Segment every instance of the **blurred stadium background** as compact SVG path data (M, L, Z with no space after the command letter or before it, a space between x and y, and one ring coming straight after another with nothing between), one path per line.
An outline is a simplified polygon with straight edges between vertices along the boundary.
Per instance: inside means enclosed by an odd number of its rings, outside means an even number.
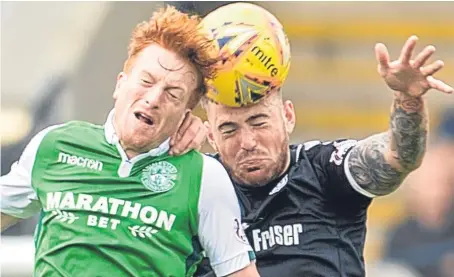
M122 68L130 32L137 23L148 18L155 9L165 4L172 4L184 10L205 14L226 2L162 2L1 2L1 111L0 115L1 137L1 175L6 174L12 162L16 160L31 137L46 126L74 119L103 123L113 103L111 98L117 74ZM445 60L445 69L437 76L454 85L454 2L255 2L270 10L281 20L290 39L292 48L292 66L284 91L285 97L294 101L297 112L297 128L292 138L294 142L316 139L328 140L342 137L361 138L373 133L386 130L392 95L376 72L376 63L373 48L376 42L383 42L389 47L392 59L397 57L404 42L412 34L419 35L420 41L417 50L430 43L437 47L436 57ZM454 231L452 202L454 142L454 114L449 109L454 103L454 97L433 92L428 94L431 126L431 145L442 147L436 154L441 163L430 170L430 176L443 176L439 178L412 178L425 181L423 188L433 193L423 194L419 201L407 199L417 189L409 181L394 194L375 200L369 212L368 230L365 256L368 267L368 276L454 277ZM31 276L33 260L33 243L32 236L36 219L30 219L2 233L0 253L2 277ZM389 254L396 226L405 225L409 218L414 219L412 205L416 202L422 210L432 211L432 206L423 206L427 203L436 203L445 202L447 214L434 212L434 227L440 222L442 231L427 232L415 225L414 233L423 233L412 242L412 232L402 236L415 245L428 240L438 243L415 248L410 258L398 258L403 253ZM442 273L429 275L413 270L421 266L434 266ZM444 188L434 182L449 183ZM403 265L402 260L411 260ZM397 245L398 250L406 247ZM433 197L426 201L424 197Z

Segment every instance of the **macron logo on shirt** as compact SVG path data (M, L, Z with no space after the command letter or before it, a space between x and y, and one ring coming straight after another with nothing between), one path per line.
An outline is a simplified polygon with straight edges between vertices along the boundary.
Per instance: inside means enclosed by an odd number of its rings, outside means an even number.
M97 160L95 160L91 159L68 154L63 152L59 152L58 158L58 162L61 163L65 163L71 165L87 168L99 171L102 171L103 165L103 163Z

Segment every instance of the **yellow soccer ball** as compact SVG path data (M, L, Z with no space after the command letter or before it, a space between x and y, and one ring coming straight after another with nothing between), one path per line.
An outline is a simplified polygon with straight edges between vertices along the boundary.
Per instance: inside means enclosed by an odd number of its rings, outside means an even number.
M202 21L203 26L210 31L220 55L220 60L218 66L218 72L215 79L208 82L208 88L207 97L217 103L233 107L238 107L256 103L273 89L282 86L289 72L291 56L289 42L282 25L275 16L263 8L253 4L245 3L233 3L221 7L208 14Z

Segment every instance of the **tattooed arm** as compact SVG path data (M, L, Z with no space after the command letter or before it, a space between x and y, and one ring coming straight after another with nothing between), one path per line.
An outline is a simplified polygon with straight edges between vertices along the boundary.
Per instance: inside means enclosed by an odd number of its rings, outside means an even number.
M396 92L391 114L390 131L383 133L374 135L358 143L351 152L348 165L351 173L357 184L367 191L375 195L385 195L395 190L409 173L420 165L425 151L427 138L427 113L423 97L412 98L402 93Z
M386 195L397 189L408 174L420 166L426 149L428 125L428 115L423 94L432 88L448 93L453 92L452 88L440 81L433 78L432 75L443 67L443 62L438 61L423 67L424 63L435 51L434 46L428 46L412 61L410 60L417 38L412 36L407 42L398 61L389 63L389 57L386 48L381 44L377 45L376 50L379 63L379 72L389 87L395 91L390 120L390 128L387 132L371 136L360 142L352 149L348 161L348 167L354 181L364 190L376 196Z

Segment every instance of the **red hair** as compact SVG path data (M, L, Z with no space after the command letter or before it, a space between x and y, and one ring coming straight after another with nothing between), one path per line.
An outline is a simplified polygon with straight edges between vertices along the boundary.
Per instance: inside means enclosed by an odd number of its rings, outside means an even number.
M128 72L131 68L138 54L145 48L151 44L155 43L175 53L194 65L200 78L200 83L197 88L196 99L192 99L197 104L202 96L206 93L206 87L205 80L214 78L215 74L215 65L218 59L218 54L212 40L200 25L201 17L194 15L190 16L177 10L171 6L167 6L156 11L149 20L138 24L133 31L128 48L128 58L124 65L124 72Z

